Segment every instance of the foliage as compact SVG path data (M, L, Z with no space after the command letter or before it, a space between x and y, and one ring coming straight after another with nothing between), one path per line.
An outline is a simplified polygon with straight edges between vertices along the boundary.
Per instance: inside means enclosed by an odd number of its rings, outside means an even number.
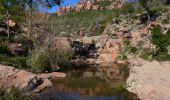
M85 10L78 12L73 12L67 13L61 16L52 15L51 19L54 24L54 33L58 34L62 36L68 34L70 34L66 36L71 36L75 35L75 32L80 31L78 30L83 29L86 34L89 35L97 35L102 34L103 31L107 23L112 20L115 16L119 16L120 14L118 13L120 13L118 9L114 9L116 10ZM95 28L97 25L96 31L92 31L92 29L95 25Z
M157 25L154 27L153 28L151 31L152 35L152 39L151 42L156 45L157 51L157 53L166 52L167 52L167 47L170 43L170 39L166 36L167 35L162 33L162 29L160 25Z
M134 55L138 50L137 48L132 46L131 48L130 46L130 53L131 51Z
M62 67L67 66L69 66L69 62L71 59L73 55L73 51L69 50L69 51L61 49L59 50L58 48L57 52L58 56L58 60L57 63L59 66L64 66Z
M151 53L149 49L143 49L143 51L141 53L140 57L145 60L148 60L150 55L151 57L153 55L152 51Z
M32 51L31 55L28 60L27 64L31 66L31 70L35 72L38 72L51 71L50 65L49 61L50 62L47 55L42 51L38 50L33 50L35 51Z
M154 19L155 19L155 17L159 14L157 13L162 13L160 12L164 6L161 5L163 5L163 1L161 0L139 0L139 2L143 8L144 8L147 13L149 18L148 17L149 20Z
M121 75L122 75L126 77L129 76L129 70L130 70L128 66L129 65L118 65L119 69L120 76Z
M120 82L116 84L115 89L117 92L124 92L126 90L125 83L124 82Z
M27 57L23 56L13 56L13 57L6 55L2 55L1 53L0 58L0 63L5 65L12 66L16 68L21 68L22 70L22 68L26 69L29 68L27 64Z
M123 6L122 11L124 13L134 13L135 12L135 8L134 5L133 7L134 3L127 3Z
M103 33L104 29L105 29L107 24L113 19L113 16L105 16L104 18L100 23L99 33Z
M157 55L153 56L153 58L159 61L170 61L170 55L167 53L159 53L159 55Z
M23 92L13 87L9 88L8 90L6 90L2 88L0 88L0 100L30 100L32 99L24 94L23 93Z
M67 65L69 64L69 60L72 58L72 54L74 54L70 51L68 51L60 49L49 49L45 50L41 48L37 49L36 48L33 52L32 50L31 56L30 56L28 61L28 65L30 65L32 70L35 72L39 72L52 71L58 70L58 66L62 66L62 67Z
M106 7L110 5L111 3L111 2L107 0L104 0L97 2L97 6L98 5L101 7Z
M16 21L18 22L26 20L25 19L25 5L22 5L20 1L21 0L0 0L0 14L5 15L7 14L7 10L10 16L8 17L10 17Z

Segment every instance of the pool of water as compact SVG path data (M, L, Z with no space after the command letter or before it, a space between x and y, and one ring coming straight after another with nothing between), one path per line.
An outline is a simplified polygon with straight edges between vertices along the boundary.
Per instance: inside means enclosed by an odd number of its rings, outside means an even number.
M53 79L52 81L54 85L53 87L46 88L46 89L42 91L39 95L38 100L138 100L136 96L133 94L128 92L124 87L124 82L123 84L124 79L114 78L115 77L110 78L106 77L108 76L106 72L105 74L106 69L110 70L112 69L106 68L104 71L100 69L100 71L97 70L100 68L95 68L91 69L92 68L88 69L74 70L66 72L68 75L68 77L66 78L61 78Z

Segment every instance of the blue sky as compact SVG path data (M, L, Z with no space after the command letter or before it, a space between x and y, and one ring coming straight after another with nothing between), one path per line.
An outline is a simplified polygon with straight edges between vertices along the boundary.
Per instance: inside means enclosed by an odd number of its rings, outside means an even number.
M73 5L79 1L80 0L63 0L63 4L60 6L69 5ZM54 6L53 8L48 10L48 12L52 13L55 12L56 12L56 10L60 7L58 6Z

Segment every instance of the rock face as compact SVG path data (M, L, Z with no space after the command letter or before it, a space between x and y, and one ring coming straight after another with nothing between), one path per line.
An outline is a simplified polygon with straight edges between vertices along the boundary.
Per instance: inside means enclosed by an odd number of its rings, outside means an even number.
M40 85L33 91L38 92L40 91L46 87L52 86L53 85L49 79L48 78L62 77L66 77L66 74L62 73L56 72L45 74L43 74L37 75L30 72L28 72L24 70L16 69L12 67L8 66L0 65L0 85L4 86L2 87L7 87L14 86L20 89L21 89L25 88L28 84L29 80L35 77L35 76L40 77L44 79L44 82Z
M131 69L129 79L128 77L126 84L127 82L127 87L128 91L129 91L138 95L141 99L142 100L170 100L170 89L169 91L170 83L170 66L170 62L161 62L161 63L156 61L148 62L142 62L140 61L141 64L135 64L134 62L134 66ZM135 62L137 62L136 60Z
M68 5L61 7L57 10L57 15L59 15L59 16L69 12L71 11L78 12L82 10L95 10L104 9L111 10L115 8L121 8L124 4L124 0L115 0L117 1L113 0L80 0L79 2L74 5L76 6L72 6ZM104 5L107 1L108 5L104 6L105 7L101 6L103 2Z
M90 59L90 62L96 63L102 65L100 66L106 65L112 63L114 63L115 59L117 58L119 54L121 49L124 47L124 43L122 39L121 38L119 39L113 39L109 37L110 36L104 34L104 35L95 36L89 37L85 36L81 38L76 40L77 41L79 41L83 43L84 44L90 44L94 42L97 49L97 53L98 57L94 60L96 61L93 60L92 62Z

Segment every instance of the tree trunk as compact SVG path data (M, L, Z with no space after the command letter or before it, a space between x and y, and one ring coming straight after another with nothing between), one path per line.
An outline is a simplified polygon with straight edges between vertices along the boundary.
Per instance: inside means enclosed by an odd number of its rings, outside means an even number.
M148 21L146 22L150 23L151 18L150 13L150 9L145 5L143 5L143 6L147 13L148 17Z
M33 0L30 0L29 3L29 11L28 24L28 38L31 39L32 31L32 20L33 6Z
M6 17L7 21L7 28L8 40L9 38L10 33L9 22L9 13L7 9L7 19Z

